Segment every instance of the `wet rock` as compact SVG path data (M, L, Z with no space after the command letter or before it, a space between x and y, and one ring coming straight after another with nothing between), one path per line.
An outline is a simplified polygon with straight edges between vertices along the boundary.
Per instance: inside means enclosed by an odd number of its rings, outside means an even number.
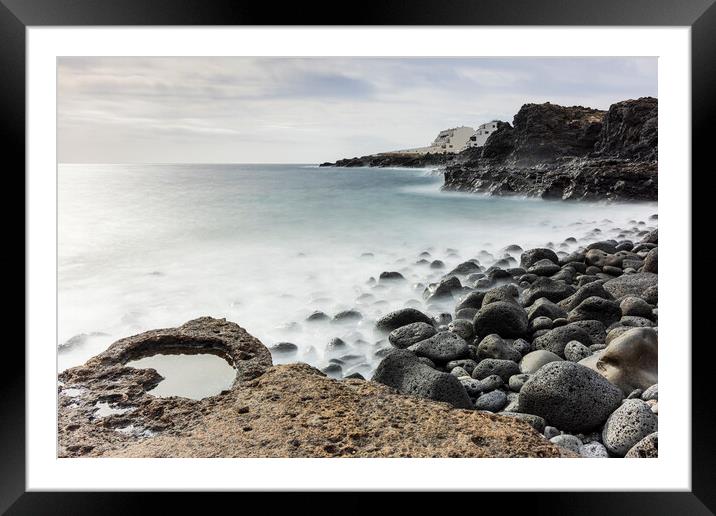
M621 319L621 309L617 302L594 296L585 299L579 305L569 312L568 321L596 320L602 322L606 327Z
M635 445L646 436L656 431L658 424L658 418L644 401L637 399L629 399L613 412L608 419L602 432L603 443L610 452L618 456L624 456Z
M547 350L561 357L564 357L564 349L567 343L571 341L577 341L587 346L593 344L589 335L581 327L570 324L555 328L551 330L547 333L537 338L533 342L533 347L537 350Z
M658 382L658 336L655 330L651 328L632 328L610 342L607 348L597 354L582 360L581 364L592 368L627 394L636 389L646 389Z
M619 405L622 399L621 391L596 372L584 366L569 361L556 361L545 365L526 382L519 394L520 409L524 412L541 416L549 423L565 431L580 432L588 431L600 426Z
M480 266L476 263L472 261L467 261L460 264L450 271L446 276L466 276L472 273L482 272Z
M363 317L361 313L355 310L346 310L338 313L334 315L333 320L335 322L349 322L358 321L362 319Z
M481 338L490 334L495 333L505 338L509 338L520 337L526 333L528 326L527 314L524 308L513 303L502 301L495 301L480 309L475 316L473 323L476 336Z
M472 308L477 309L481 308L485 292L481 291L482 292L470 292L465 296L456 304L455 309L456 314L460 310L466 308Z
M479 310L475 308L463 308L455 313L455 320L466 320L473 321L473 320Z
M510 360L518 363L523 356L509 344L502 339L498 334L490 334L483 338L477 348L477 358L480 360L487 358Z
M343 370L341 365L336 363L332 363L327 366L321 369L321 372L332 378L341 378Z
M551 319L547 317L537 317L531 321L529 325L529 331L536 332L542 330L548 330L552 329L553 324Z
M648 435L635 444L625 455L626 458L658 458L658 432L653 433Z
M389 332L406 325L417 322L421 322L432 325L433 321L430 317L416 309L412 308L404 308L389 313L380 318L376 322L376 328L384 332Z
M430 268L433 269L441 269L445 268L445 263L440 260L432 260L434 261L430 262Z
M444 332L440 332L429 338L421 341L410 346L408 349L417 355L426 357L437 363L444 363L463 358L468 358L470 353L467 342L456 334L448 331Z
M455 376L458 378L471 378L470 373L469 373L463 368L458 366L451 369L447 368L453 376Z
M307 322L320 322L327 321L331 318L327 314L321 311L315 311L309 315L306 319Z
M388 336L389 342L395 347L403 349L408 347L416 343L434 336L437 332L433 326L424 322L417 322L403 326L392 331Z
M563 359L554 353L546 350L537 350L529 353L523 357L519 363L520 372L527 374L533 374L546 364L555 361L560 361Z
M559 263L559 259L557 255L553 250L545 248L535 248L526 251L521 254L520 262L520 266L526 269L528 269L539 261L545 259L557 264Z
M298 349L297 345L289 342L280 342L268 347L272 354L281 355L292 355L296 353Z
M415 354L407 350L395 350L383 359L376 369L372 380L394 388L404 394L414 395L439 401L445 401L458 408L472 408L473 406L465 390L457 378L447 373L439 372L422 363Z
M560 271L561 269L560 265L550 260L546 259L536 261L532 266L527 269L527 272L541 276L550 276Z
M342 353L347 349L347 345L345 341L337 337L332 339L329 342L326 347L326 352L329 354Z
M503 408L507 402L507 396L503 391L497 390L493 390L493 391L480 395L477 399L474 406L476 410L486 410L492 412L496 412Z
M507 360L497 359L484 359L477 364L472 373L472 377L475 379L481 380L486 378L491 375L496 375L500 377L503 383L507 383L510 377L520 373L519 365L515 362Z
M400 272L392 271L388 271L380 273L379 280L381 283L392 282L400 282L405 281L404 276Z

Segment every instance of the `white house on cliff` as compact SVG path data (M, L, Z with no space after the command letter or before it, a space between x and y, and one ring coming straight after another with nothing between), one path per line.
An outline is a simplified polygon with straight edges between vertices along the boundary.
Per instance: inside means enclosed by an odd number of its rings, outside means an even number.
M499 121L495 120L481 125L476 130L468 126L463 126L442 130L435 139L429 146L399 150L382 154L405 154L409 155L413 154L420 155L429 153L434 154L457 153L471 147L478 147L483 146L490 134L496 130Z
M488 138L490 134L496 131L498 126L499 120L494 120L490 122L480 125L473 135L470 136L467 146L470 147L480 147L484 145Z

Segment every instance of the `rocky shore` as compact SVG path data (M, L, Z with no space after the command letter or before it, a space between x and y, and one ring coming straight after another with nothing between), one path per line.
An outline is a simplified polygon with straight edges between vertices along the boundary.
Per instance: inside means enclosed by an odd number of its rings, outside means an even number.
M330 316L320 311L308 316L307 324L349 325L357 321L374 331L372 339L363 333L352 340L337 338L327 344L328 363L318 369L303 363L273 365L274 360L300 362L297 346L287 341L268 348L233 322L205 317L179 327L148 332L118 341L85 364L62 372L59 377L59 456L229 457L657 457L658 451L658 237L655 214L649 221L633 221L631 227L608 228L615 238L602 238L603 230L594 226L585 237L531 249L510 244L497 257L484 252L443 273L445 265L426 249L414 264L427 280L413 284L410 291L422 294L423 301L368 319L358 307ZM237 372L231 389L199 400L154 397L150 392L162 379L155 370L127 366L133 359L156 354L211 353L225 358ZM406 287L404 272L385 270L367 283L374 293ZM370 353L380 362L375 370L361 360Z
M606 111L577 106L568 107L551 104L524 104L511 123L500 123L496 132L490 135L483 147L471 148L457 154L443 155L405 156L386 154L347 159L321 165L342 167L363 166L398 166L419 167L436 166L444 169L444 190L486 193L492 195L519 195L568 200L630 200L653 201L657 199L658 175L658 102L656 98L646 97L614 104Z

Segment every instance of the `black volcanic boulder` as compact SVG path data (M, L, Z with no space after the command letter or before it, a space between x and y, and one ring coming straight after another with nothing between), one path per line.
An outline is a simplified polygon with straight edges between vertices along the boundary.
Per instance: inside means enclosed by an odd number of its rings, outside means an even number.
M590 297L599 297L604 299L613 300L613 296L605 289L603 283L600 281L594 281L581 287L572 295L559 302L559 305L566 310L570 311L577 307L581 302Z
M586 432L600 427L615 410L619 407L623 397L621 390L593 370L573 362L565 361L555 361L545 365L529 378L519 393L519 411L540 416L546 420L547 424L568 432Z
M556 280L546 277L540 277L533 282L531 286L523 291L521 295L521 301L524 306L531 305L540 298L544 298L555 303L559 302L575 293L575 288L565 282L560 280Z
M385 357L377 367L372 380L396 389L401 393L423 397L438 401L447 402L458 408L472 409L473 405L465 389L456 377L448 373L439 372L424 363L414 354L407 350L394 350Z
M486 292L484 291L474 291L469 293L458 301L454 310L456 314L459 311L464 308L473 308L477 309L481 308Z
M563 358L564 358L564 347L571 341L577 341L586 346L592 345L593 343L588 333L582 328L576 325L568 324L568 325L557 327L536 338L533 343L533 348L537 350L542 349L550 351Z
M523 336L526 332L528 328L528 324L527 313L524 308L514 303L503 301L496 301L485 306L478 311L474 318L473 323L476 335L481 338L493 333L497 334L504 338L514 338Z
M404 277L401 273L394 271L388 271L380 273L379 280L382 282L401 281L405 281Z
M519 365L515 362L510 360L486 358L480 361L475 367L472 372L472 378L482 380L491 376L496 375L500 377L503 383L507 384L510 377L520 373Z
M470 350L466 341L458 335L449 331L444 331L436 334L429 338L411 345L408 349L417 355L428 358L434 362L439 364L470 357Z
M466 276L472 273L480 272L482 270L478 264L472 261L467 261L462 263L455 267L455 268L445 275L446 277L451 276Z
M642 273L626 274L610 280L604 283L605 290L611 294L616 299L620 299L627 296L635 296L640 297L649 301L648 289L652 287L656 287L658 282L658 274L649 272L640 272Z
M593 296L585 299L579 305L569 312L568 321L572 322L575 321L596 320L602 322L605 327L609 327L612 324L620 320L622 315L620 305L615 301Z
M376 321L376 328L384 332L389 332L406 325L416 322L423 322L432 325L434 321L427 315L414 308L404 308L389 313L383 316Z
M559 258L553 250L546 248L535 248L526 251L521 254L520 266L527 270L539 261L545 259L556 264L559 264Z
M408 347L416 343L429 338L436 334L435 328L430 324L423 322L415 322L396 329L391 332L388 337L389 342L395 347L403 349Z
M513 346L506 342L498 335L494 334L491 334L482 339L477 348L477 358L480 360L488 358L508 360L518 362L521 360L522 356Z

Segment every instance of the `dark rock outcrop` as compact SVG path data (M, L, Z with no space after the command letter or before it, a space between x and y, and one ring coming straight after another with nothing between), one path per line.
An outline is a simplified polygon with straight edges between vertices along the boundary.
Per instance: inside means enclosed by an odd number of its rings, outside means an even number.
M446 166L444 190L482 192L498 195L519 194L554 199L656 200L658 183L657 170L657 99L648 97L616 103L606 112L580 106L564 107L548 103L524 105L514 117L514 127L504 124L489 137L478 156L460 156Z

